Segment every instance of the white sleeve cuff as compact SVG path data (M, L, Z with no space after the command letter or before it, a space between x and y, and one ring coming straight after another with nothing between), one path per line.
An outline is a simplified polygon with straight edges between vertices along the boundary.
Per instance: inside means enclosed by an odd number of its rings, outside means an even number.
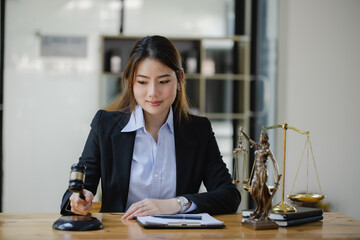
M191 206L183 213L188 213L193 211L197 209L197 205L193 202L191 200Z

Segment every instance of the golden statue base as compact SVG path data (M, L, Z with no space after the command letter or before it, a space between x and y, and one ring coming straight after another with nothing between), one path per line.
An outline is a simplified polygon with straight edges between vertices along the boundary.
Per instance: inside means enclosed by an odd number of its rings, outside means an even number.
M297 209L287 204L286 202L282 201L280 202L275 206L272 209L273 212L278 213L295 212L296 210Z
M278 226L275 221L274 221L270 219L266 220L252 219L246 219L242 224L244 227L249 228L255 230L263 230L274 229L278 229Z

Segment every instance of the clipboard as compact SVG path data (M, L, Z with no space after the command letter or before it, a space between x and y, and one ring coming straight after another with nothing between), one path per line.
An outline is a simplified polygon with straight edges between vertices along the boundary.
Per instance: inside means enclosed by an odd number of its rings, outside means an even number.
M147 228L223 228L225 227L224 223L211 216L207 213L202 213L198 214L186 214L186 216L192 216L201 217L201 220L193 219L184 219L180 217L184 214L176 214L172 216L179 216L179 219L172 219L155 217L153 216L137 217L136 220L142 227Z

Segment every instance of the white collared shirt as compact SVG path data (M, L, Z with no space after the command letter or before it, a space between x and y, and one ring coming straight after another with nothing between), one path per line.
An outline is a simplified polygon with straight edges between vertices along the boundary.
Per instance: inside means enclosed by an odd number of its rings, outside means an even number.
M146 198L153 199L167 199L176 197L176 165L175 144L174 135L173 112L171 107L166 121L159 131L158 136L158 142L156 142L150 133L146 131L143 114L143 109L138 105L135 110L131 115L130 119L126 126L123 128L122 132L131 132L136 131L135 143L133 153L133 157L131 167L129 190L126 208L126 210L134 203Z

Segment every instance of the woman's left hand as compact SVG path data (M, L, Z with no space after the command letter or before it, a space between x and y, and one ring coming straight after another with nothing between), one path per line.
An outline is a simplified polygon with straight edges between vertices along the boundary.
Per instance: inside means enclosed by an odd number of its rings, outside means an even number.
M181 208L180 204L178 203L176 198L173 198L165 200L151 199L145 199L135 203L133 203L123 216L122 219L126 219L130 220L136 218L134 217L143 216L147 216L157 214L175 214L179 212L180 212Z

